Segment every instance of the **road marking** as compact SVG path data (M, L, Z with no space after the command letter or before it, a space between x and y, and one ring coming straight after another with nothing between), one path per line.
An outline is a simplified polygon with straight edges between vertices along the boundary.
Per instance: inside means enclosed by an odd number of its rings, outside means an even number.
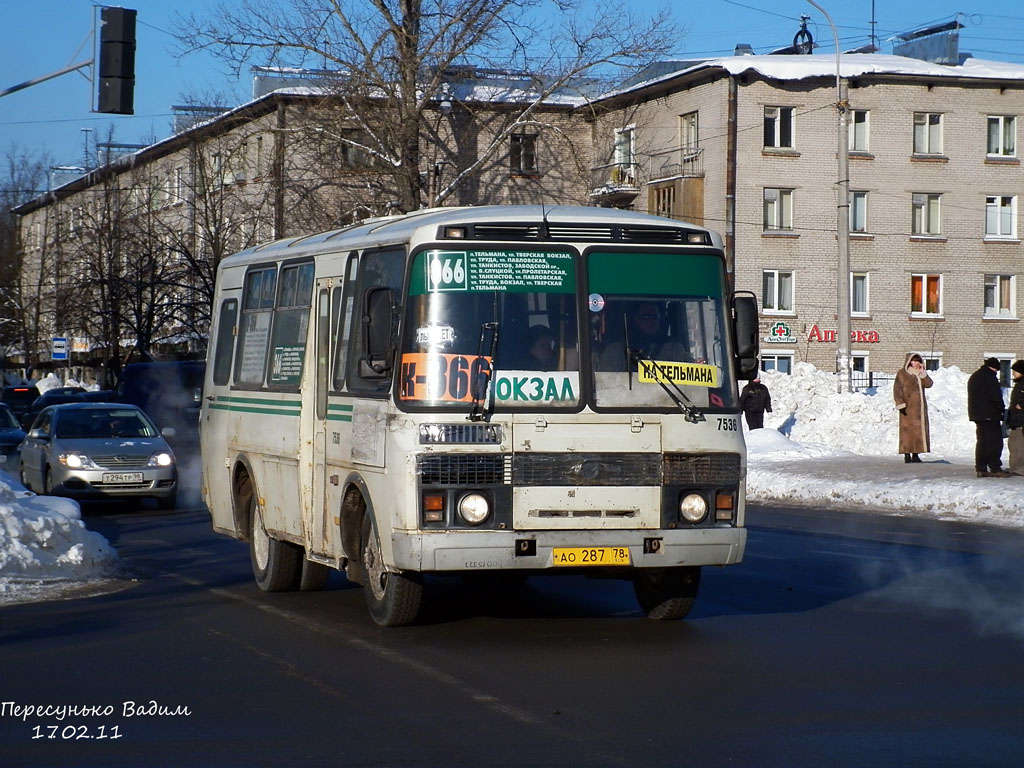
M340 630L336 627L324 625L288 610L262 603L252 598L234 593L223 588L209 587L202 581L175 573L165 572L165 575L193 586L204 588L211 593L248 605L264 612L296 623L307 629L323 634L362 651L370 653L391 663L402 666L459 692L489 709L525 724L540 724L541 720L528 712L504 702L500 698L482 691L439 669L402 653L394 651Z

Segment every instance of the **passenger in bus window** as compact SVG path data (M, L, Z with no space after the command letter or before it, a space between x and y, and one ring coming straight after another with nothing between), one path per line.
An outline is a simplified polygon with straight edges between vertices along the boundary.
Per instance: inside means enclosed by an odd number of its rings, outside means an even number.
M554 348L554 340L549 328L545 325L537 324L530 327L527 335L528 355L524 365L525 370L539 370L543 371L554 370L558 369L558 360Z

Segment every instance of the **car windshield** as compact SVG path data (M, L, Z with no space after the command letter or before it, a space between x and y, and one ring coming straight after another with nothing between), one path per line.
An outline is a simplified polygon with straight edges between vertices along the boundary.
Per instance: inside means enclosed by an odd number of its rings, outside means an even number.
M60 413L56 425L56 437L65 439L114 438L143 438L154 437L158 434L154 426L141 411L126 409L76 409Z
M0 408L0 428L12 428L16 429L20 427L12 411L5 407L2 408Z

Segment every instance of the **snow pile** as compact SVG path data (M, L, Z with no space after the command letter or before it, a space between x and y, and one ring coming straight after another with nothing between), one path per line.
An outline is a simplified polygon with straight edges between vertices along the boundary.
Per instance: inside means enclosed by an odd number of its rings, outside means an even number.
M119 562L117 554L104 537L85 528L78 504L71 499L37 496L26 490L4 472L0 472L0 604L19 600L20 594L35 587L100 578L115 571Z

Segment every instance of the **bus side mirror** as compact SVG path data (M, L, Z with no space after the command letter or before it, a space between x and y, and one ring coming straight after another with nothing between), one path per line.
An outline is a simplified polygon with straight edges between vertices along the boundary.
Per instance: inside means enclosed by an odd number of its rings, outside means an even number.
M395 345L394 333L395 327L395 308L393 291L389 288L380 287L371 289L365 294L365 304L363 316L362 351L360 358L360 377L367 379L385 379L391 374Z
M759 336L758 310L755 295L749 292L738 292L732 296L731 303L732 309L737 375L738 379L749 380L755 378L758 372Z

